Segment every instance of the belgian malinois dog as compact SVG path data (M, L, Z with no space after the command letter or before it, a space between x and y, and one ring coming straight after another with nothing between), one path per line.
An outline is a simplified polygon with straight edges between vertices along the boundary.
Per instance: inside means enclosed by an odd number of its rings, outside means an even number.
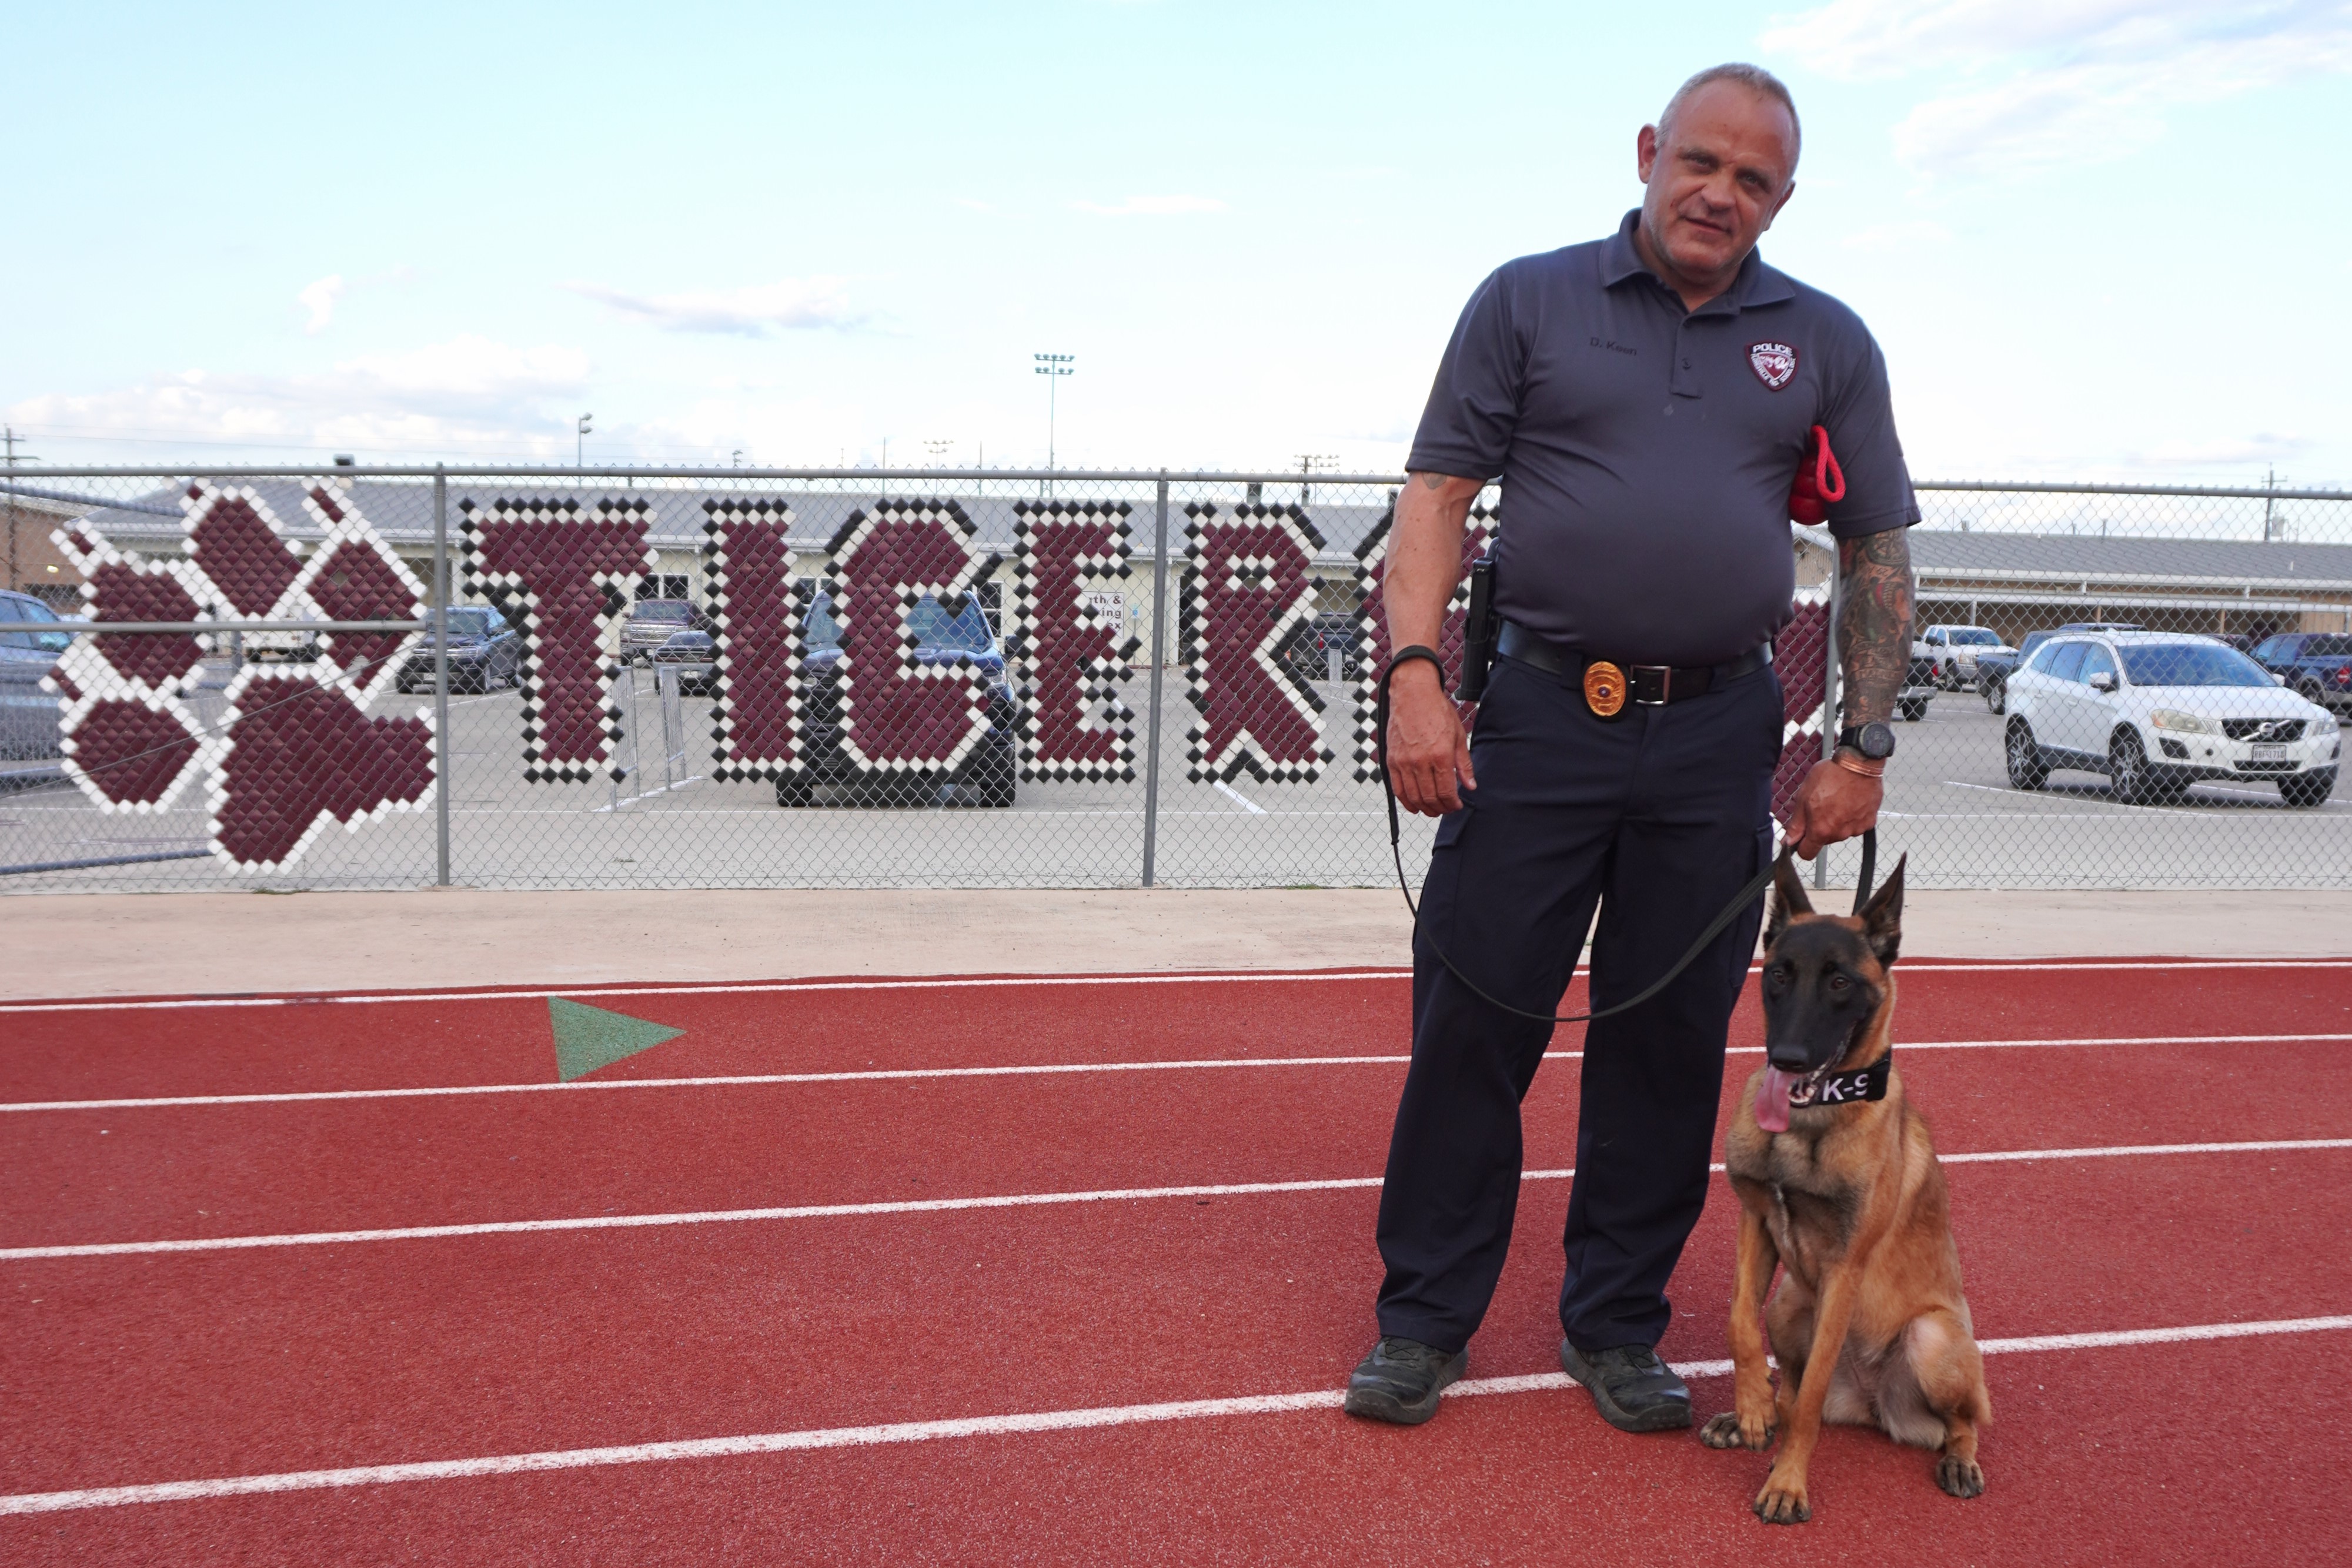
M1762 984L1767 1062L1750 1081L1727 1139L1727 1173L1741 1205L1729 1337L1735 1364L1736 1409L1708 1420L1700 1436L1711 1448L1763 1450L1780 1435L1781 1448L1753 1509L1768 1523L1799 1523L1811 1518L1807 1469L1823 1421L1877 1426L1898 1442L1941 1450L1935 1479L1952 1497L1974 1498L1984 1489L1977 1440L1991 1412L1948 1220L1948 1191L1923 1115L1908 1103L1890 1054L1904 871L1901 863L1855 917L1814 915L1789 853L1781 855L1768 927ZM1766 1359L1766 1333L1781 1372L1777 1399ZM1784 1270L1768 1306L1764 1296L1778 1267Z

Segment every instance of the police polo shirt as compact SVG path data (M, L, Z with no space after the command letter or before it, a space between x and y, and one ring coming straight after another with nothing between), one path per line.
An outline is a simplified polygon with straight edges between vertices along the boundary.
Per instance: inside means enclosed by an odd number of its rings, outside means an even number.
M1824 425L1847 481L1844 499L1826 508L1830 531L1849 539L1920 520L1892 415L1884 357L1860 319L1843 303L1748 256L1731 287L1693 312L1643 264L1633 243L1638 209L1607 239L1510 261L1489 276L1468 302L1446 350L1406 465L1412 471L1502 482L1495 557L1496 608L1529 631L1621 662L1689 665L1729 660L1770 638L1790 615L1795 573L1786 503L1812 424Z

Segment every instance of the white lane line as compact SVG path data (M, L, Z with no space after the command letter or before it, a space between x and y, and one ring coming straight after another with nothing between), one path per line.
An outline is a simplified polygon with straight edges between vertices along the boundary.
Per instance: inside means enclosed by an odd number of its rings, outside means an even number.
M2352 1138L2337 1139L2275 1140L2221 1143L2099 1146L2059 1149L1939 1154L1937 1159L1944 1164L2060 1160L2064 1159L2201 1154L2300 1151L2352 1148Z
M1223 780L1215 780L1214 789L1239 805L1249 814L1259 816L1268 815L1267 810L1239 792Z
M543 1219L357 1230L118 1243L0 1249L0 1262L49 1259L205 1251L573 1230L624 1228L969 1210L1186 1197L1210 1197L1378 1187L1381 1177L1364 1177L1010 1195L972 1197ZM1526 1172L1528 1180L1566 1176L1572 1172Z
M160 1000L133 999L0 1004L0 1013L100 1011L542 999L551 997L571 998L777 994L1022 988L1087 988L1115 985L1187 985L1265 982L1298 983L1409 979L1409 967L1327 971L1223 971L1213 973L1009 977L944 977L877 980L810 980L675 986L549 985L521 989L208 998Z
M1204 1059L703 1076L437 1086L390 1087L352 1090L142 1097L0 1103L0 1113L147 1109L599 1091L786 1085L1172 1071L1410 1064L1407 1053L1295 1058ZM2247 1035L2066 1038L1898 1042L1904 1051L2352 1041L2352 1032ZM1548 1051L1547 1060L1581 1060L1582 1051ZM1728 1047L1727 1055L1761 1055L1763 1046Z
M1007 1437L1153 1423L1337 1409L1345 1398L1341 1389L827 1428L233 1477L0 1496L0 1515L25 1515L110 1507L610 1467L992 1437ZM2165 1344L2352 1330L2352 1314L1979 1341L1980 1352L1991 1354ZM1448 1399L1566 1390L1574 1385L1561 1372L1463 1380L1444 1392ZM1672 1364L1685 1379L1720 1377L1732 1372L1728 1359Z
M1408 1063L1407 1054L1296 1058L1175 1060L1102 1063L1045 1064L693 1077L428 1087L0 1103L0 1113L45 1110L93 1110L268 1103L626 1089L802 1084L1165 1071Z
M0 1249L0 1262L81 1258L197 1252L579 1230L598 1230L1022 1207L1189 1197L1200 1198L1380 1187L1380 1176L1003 1195L966 1197L483 1222L433 1226ZM2098 1157L2352 1149L2352 1138L2338 1138L1940 1154L1944 1164L1998 1161L2028 1162ZM1523 1182L1571 1178L1573 1168L1524 1171Z
M2105 810L2067 813L2051 812L2052 817L2126 817L2137 814L2168 814L2189 818L2200 821L2223 823L2253 820L2173 807L2145 806L2119 800L2111 796L2082 795L2063 789L2056 792L2044 794L2042 798L2054 801L2075 800L2084 803L2104 806ZM2013 795L2020 793L2011 788L1947 780L1947 787Z
M1181 974L1119 973L997 977L942 977L865 980L846 979L670 985L550 984L525 988L151 999L136 998L0 1003L0 1014L391 1004L452 1001L534 1000L551 998L646 997L1027 988L1086 988L1120 986L1342 982L1410 979L1409 967L1316 971L1255 971L1242 969ZM2001 960L1960 963L1915 960L1901 965L1901 975L2141 970L2160 974L2202 971L2336 970L2352 968L2352 957L2323 958L2200 959L2165 962L2144 959ZM1589 976L1589 967L1580 965L1575 975Z

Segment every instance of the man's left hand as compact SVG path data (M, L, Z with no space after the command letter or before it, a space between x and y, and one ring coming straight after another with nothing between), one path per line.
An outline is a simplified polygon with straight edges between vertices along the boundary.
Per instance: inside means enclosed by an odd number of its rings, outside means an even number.
M1825 759L1814 765L1800 787L1785 825L1787 841L1801 859L1812 860L1823 847L1857 836L1874 826L1883 799L1884 782Z

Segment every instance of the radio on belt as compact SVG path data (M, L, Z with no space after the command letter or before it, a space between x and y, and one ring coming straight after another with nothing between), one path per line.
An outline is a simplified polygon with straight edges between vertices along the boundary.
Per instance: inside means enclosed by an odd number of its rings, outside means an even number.
M1494 563L1490 555L1474 562L1469 574L1470 591L1464 627L1463 661L1455 695L1458 701L1475 704L1483 696L1497 634L1496 619L1493 602Z

